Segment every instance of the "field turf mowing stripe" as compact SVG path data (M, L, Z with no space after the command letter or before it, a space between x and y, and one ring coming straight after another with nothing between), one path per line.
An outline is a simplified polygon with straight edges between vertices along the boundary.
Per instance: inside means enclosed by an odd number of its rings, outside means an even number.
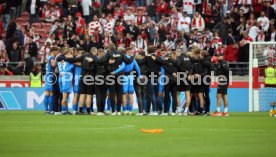
M157 117L147 116L140 117L134 116L61 116L47 116L38 111L0 111L0 157L76 157L80 156L121 157L127 156L134 157L165 157L204 156L243 157L247 156L254 157L264 157L275 156L276 140L276 118L271 118L268 113L230 113L230 117L200 117L190 116L186 117L176 116ZM159 134L148 134L140 132L141 128L148 129L163 129L165 133Z

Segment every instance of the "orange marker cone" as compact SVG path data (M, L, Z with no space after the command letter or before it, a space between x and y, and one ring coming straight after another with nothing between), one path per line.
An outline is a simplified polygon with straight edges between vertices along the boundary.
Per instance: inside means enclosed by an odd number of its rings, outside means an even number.
M145 129L141 129L141 132L146 133L163 133L164 132L163 129L151 129L147 130Z

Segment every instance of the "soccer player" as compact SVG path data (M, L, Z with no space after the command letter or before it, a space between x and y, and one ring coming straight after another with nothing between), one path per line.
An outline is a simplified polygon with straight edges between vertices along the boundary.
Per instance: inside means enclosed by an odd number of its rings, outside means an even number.
M125 65L125 64L122 59L122 55L117 51L114 44L110 44L108 48L107 55L108 53L110 57L109 62L108 66L107 64L107 69L109 73L114 73L116 70L115 78L113 79L117 80L118 77L122 75L122 70L124 69ZM118 115L120 116L121 114L122 94L122 85L115 81L114 84L108 85L107 87L109 91L109 95L112 113L111 115L115 116Z
M203 115L204 101L203 95L204 89L203 82L202 84L203 77L207 74L207 70L203 65L203 58L201 55L201 50L198 48L196 48L193 52L192 59L191 61L193 65L192 76L192 80L191 97L194 95L198 100L199 102L199 108L195 114L196 115Z
M127 114L132 115L133 106L133 102L134 96L133 98L134 90L134 75L130 73L134 70L137 72L137 77L140 77L140 69L135 59L130 63L125 65L124 69L123 70L124 75L123 78L123 97L122 106L124 113L124 114L129 115ZM126 57L131 58L132 55L133 57L133 53L131 48L127 48L126 51ZM129 97L129 101L130 105L128 111L126 107L127 100L127 96ZM117 71L116 71L112 74L116 74L119 72Z
M117 80L122 74L122 71L124 67L125 62L126 63L128 64L132 62L134 58L133 56L129 58L125 56L125 55L123 52L117 51L114 44L110 44L108 48L108 50L105 56L102 60L108 59L108 62L107 69L109 73L113 73L115 71L119 71L115 74L115 78L113 79ZM115 81L115 84L108 85L107 87L109 91L109 95L111 104L112 111L112 115L121 115L122 94L122 85ZM116 106L116 110L115 112L115 108Z
M143 107L144 107L145 98L147 98L147 103L149 102L150 104L149 94L147 94L146 87L146 85L140 84L139 85L138 80L139 79L135 78L134 85L134 87L138 103L138 107L139 113L135 114L138 116L141 116L145 114L146 114L146 112ZM140 51L135 57L136 61L138 64L140 68L140 71L141 75L146 75L147 72L146 67L145 65L140 63L140 60L144 59L146 56L146 55L144 51Z
M94 87L95 87L96 99L98 112L97 114L98 116L102 116L105 115L104 109L105 111L105 105L107 94L107 88L105 79L107 75L108 72L106 68L106 64L108 64L108 62L105 62L100 64L96 62L95 63L95 79L96 81ZM98 59L102 59L105 55L105 53L103 49L99 49L98 52Z
M54 99L53 94L53 84L54 84L53 80L55 76L54 75L56 65L56 61L55 58L59 51L60 50L56 47L52 47L50 51L50 55L47 58L46 70L45 81L45 95L44 102L45 110L45 114L53 114Z
M147 76L150 77L147 84L147 90L150 96L150 101L151 103L147 102L146 111L148 113L150 112L151 104L152 104L152 113L150 113L150 115L157 116L158 114L157 110L160 110L162 105L162 95L163 93L161 92L162 88L158 79L160 75L162 75L161 71L163 62L158 62L161 60L156 58L158 58L155 53L155 48L153 47L149 47L148 50L148 55L138 62L145 65L147 70ZM161 51L166 51L165 49L161 49ZM154 84L152 84L152 81L154 81ZM153 77L156 76L158 77Z
M218 57L218 62L216 66L216 72L219 78L218 77L218 81L217 96L217 110L211 115L214 116L229 116L228 109L228 100L227 93L229 82L229 67L227 63L222 59L224 59L223 54L219 54ZM220 111L221 106L222 102L221 99L223 100L224 104L224 111L222 114Z
M81 73L82 71L80 62L76 62L78 63L75 63L74 70L73 89L74 94L73 105L73 113L74 115L77 114L78 109L78 105L80 90L80 81ZM78 58L78 57L82 57L80 56L82 55L84 51L81 49L76 49L78 50L74 50L74 56Z
M164 85L164 113L160 114L162 115L166 115L165 116L169 115L170 108L170 104L172 101L172 115L175 115L176 110L177 106L177 71L177 67L168 60L165 60L164 63L163 67L165 71L165 75L169 78L169 82L168 83ZM176 53L174 52L171 53L171 57L174 61L176 58ZM171 102L171 98L172 96L172 100Z
M173 59L172 62L178 69L179 74L178 83L180 84L177 84L177 107L178 105L177 111L179 115L180 109L180 94L183 90L185 93L185 99L186 97L184 112L183 110L183 115L188 115L188 111L191 101L191 92L190 94L191 86L190 81L191 77L192 69L190 58L191 57L187 55L182 52L180 48L175 51L176 55L176 59ZM183 80L179 77L183 77L186 79L184 80ZM184 76L181 75L183 74Z
M204 94L205 108L204 106L205 110L204 115L209 116L210 114L210 99L209 94L210 90L211 78L211 72L214 71L214 67L212 62L211 61L211 57L209 55L208 51L205 50L201 51L201 53L204 58L203 64L204 68L208 69L207 70L207 75L204 77L208 77L205 79L203 79L207 81L202 83L205 83L203 84L204 88Z
M59 79L60 88L62 93L62 103L61 101L62 109L62 114L64 115L68 115L72 114L68 111L68 97L71 92L72 88L72 71L74 67L74 65L70 63L63 60L60 62L58 62L58 67L60 76ZM72 50L70 49L65 49L64 52L65 57L71 58L73 57Z
M94 86L90 81L86 82L87 77L94 76L94 73L95 67L93 63L93 58L95 58L95 53L98 53L94 51L98 49L92 48L90 52L91 53L83 53L80 57L74 58L66 58L65 61L72 62L81 62L81 66L82 70L80 80L80 91L79 106L79 110L78 114L82 115L84 114L91 114L91 102L93 94L95 93ZM83 106L84 102L86 105L86 113L83 110ZM80 47L79 51L83 51Z

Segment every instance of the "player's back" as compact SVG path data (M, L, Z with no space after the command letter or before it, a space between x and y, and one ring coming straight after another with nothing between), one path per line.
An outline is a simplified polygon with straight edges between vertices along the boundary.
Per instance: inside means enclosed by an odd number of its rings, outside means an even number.
M51 64L54 59L54 56L48 56L47 61L48 59L48 62L46 66L46 74L53 73L55 68L56 67L51 66L53 65Z
M54 78L55 67L52 66L52 62L54 62L55 57L53 56L48 56L47 59L48 63L46 64L46 68L45 83L45 90L48 91L53 91L53 86L54 80L55 76Z
M82 71L82 68L80 66L76 66L75 64L74 69L74 75L76 76L80 76Z

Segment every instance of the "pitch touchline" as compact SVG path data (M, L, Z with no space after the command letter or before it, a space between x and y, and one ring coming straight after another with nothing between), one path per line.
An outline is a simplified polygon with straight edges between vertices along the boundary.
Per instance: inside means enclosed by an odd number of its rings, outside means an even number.
M25 127L23 127L18 128L13 128L1 129L1 131L19 131L17 130L24 131L63 131L67 129L63 128L39 128ZM126 129L135 128L135 126L133 125L124 125L122 126L115 127L103 128L88 128L90 127L84 128L78 128L74 127L70 128L70 131L75 130L111 130L122 129Z
M47 122L48 121L41 121L43 122L39 121L0 121L0 125L2 123L30 123L34 124L32 123L47 124L77 124L75 123L80 124L86 124L88 123L84 121L78 122L80 121L76 122L55 122L51 121ZM91 124L99 124L104 125L103 123L99 121L99 123L95 123L95 121ZM109 125L113 125L115 124L111 124ZM116 124L115 126L117 126ZM90 124L90 121L89 122Z
M238 132L245 132L260 133L268 133L266 132L272 133L276 133L276 131L270 130L250 130L246 129L248 130L240 129L200 129L200 131L218 131L229 132L233 131ZM198 129L189 128L185 128L181 129L177 128L173 128L170 130L183 131L194 131Z

